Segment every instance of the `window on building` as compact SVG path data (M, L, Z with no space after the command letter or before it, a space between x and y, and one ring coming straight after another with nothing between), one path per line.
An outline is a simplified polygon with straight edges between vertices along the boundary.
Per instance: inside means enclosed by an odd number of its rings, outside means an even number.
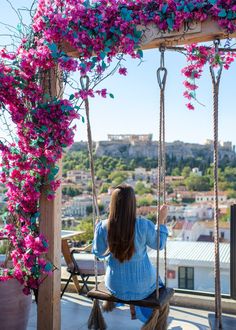
M222 232L221 231L220 236L223 240L225 238L225 234L226 233Z
M182 289L194 290L194 268L192 267L179 267L178 272L178 286L181 290Z

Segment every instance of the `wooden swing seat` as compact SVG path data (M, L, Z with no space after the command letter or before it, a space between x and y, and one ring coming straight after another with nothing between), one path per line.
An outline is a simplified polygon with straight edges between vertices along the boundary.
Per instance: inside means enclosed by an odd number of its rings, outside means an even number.
M169 302L171 298L174 294L174 289L170 288L163 287L159 289L159 297L157 300L156 295L156 291L154 292L148 297L142 300L129 301L121 300L113 296L110 292L105 286L104 282L101 282L98 286L98 287L97 291L95 288L88 292L87 295L88 297L93 299L104 300L113 302L139 306L144 307L148 307L158 309L162 307L167 303Z

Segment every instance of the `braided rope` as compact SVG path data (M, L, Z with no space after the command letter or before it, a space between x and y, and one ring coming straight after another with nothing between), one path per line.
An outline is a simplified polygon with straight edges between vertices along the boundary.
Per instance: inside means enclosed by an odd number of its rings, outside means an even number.
M164 52L165 50L162 46L160 49L161 55L160 66L157 71L157 79L160 90L160 102L159 125L159 132L158 155L158 186L157 193L158 191L157 220L157 243L156 266L156 298L159 299L159 263L160 257L159 259L160 237L160 213L162 198L165 203L165 145L164 147L165 141L165 89L167 74L167 70L164 64ZM164 255L165 261L164 260L165 266L165 285L166 283L166 250Z
M88 148L90 165L90 169L92 185L92 195L93 201L92 205L93 211L93 227L95 231L96 219L100 217L99 216L99 210L97 198L97 194L95 180L94 160L93 157L93 148L92 137L90 119L90 115L89 102L87 97L85 100L85 108L87 123L87 128ZM85 76L80 78L80 83L83 90L88 90L89 86L89 76ZM98 265L96 256L94 256L94 263L95 281L95 285L96 291L98 288Z
M218 320L218 325L220 330L222 327L222 316L221 295L220 272L220 264L219 241L219 219L218 196L218 121L219 99L219 88L222 71L222 64L216 77L214 70L213 65L210 65L210 71L212 80L213 88L213 119L214 141L214 153L213 157L214 157L213 163L214 167L214 235L215 257L215 315ZM218 52L218 48L219 42L215 41L216 52Z
M163 188L162 192L163 196L163 203L166 204L166 157L165 138L165 95L163 90L162 102L163 100L163 106L162 125L162 167L162 172ZM165 245L164 252L164 277L165 287L167 284L167 249Z

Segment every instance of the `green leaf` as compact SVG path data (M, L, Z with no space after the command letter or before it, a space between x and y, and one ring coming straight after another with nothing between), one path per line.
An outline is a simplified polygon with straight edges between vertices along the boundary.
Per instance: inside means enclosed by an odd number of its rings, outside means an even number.
M135 30L134 32L134 36L139 39L140 39L142 35L142 31L138 30Z
M71 94L69 98L69 100L73 100L74 98L74 94Z
M166 3L165 5L164 3L161 10L163 14L165 14L168 8L168 4Z
M105 41L105 46L108 47L112 46L112 41L113 40L109 39Z
M50 44L48 44L48 48L50 49L52 53L52 57L55 58L59 57L58 56L58 48L56 44L54 43Z
M111 93L109 93L110 98L114 99L114 95Z
M191 2L187 4L188 7L190 12L194 10L195 9L195 5L194 7L193 2L192 4Z
M43 132L47 132L48 129L47 126L43 125L42 124L41 129Z
M234 14L232 10L229 10L227 15L227 19L230 19L228 20L234 19Z
M103 61L102 62L102 68L104 71L107 67L106 63Z
M137 52L137 54L141 57L139 58L143 58L143 52L140 48Z
M109 47L105 47L104 51L107 53L111 52L110 51L110 48Z
M173 30L173 23L174 23L172 18L167 18L168 29L171 30Z
M55 176L58 172L59 171L59 167L58 166L54 166L56 167L52 168L51 173Z
M30 222L32 223L30 224L35 224L36 222L36 218L35 217L31 217Z
M189 9L187 5L184 6L184 11L185 13L189 13Z
M47 263L44 268L46 272L48 272L52 270L52 264L51 263Z
M104 52L100 52L100 58L103 59L106 57L106 53Z
M121 18L126 21L128 21L128 22L132 20L132 16L131 16L132 14L132 10L128 10L127 8L122 8L121 11Z
M83 116L81 116L82 122L83 123L85 123L85 120Z
M44 94L44 96L45 100L49 100L50 99L50 95L48 94Z
M49 174L48 176L48 180L51 181L55 180L54 179L54 175L53 174Z
M225 9L223 9L218 13L218 17L219 17L223 18L227 16L227 13Z
M17 24L17 29L21 34L22 30L22 24L18 23L20 24Z

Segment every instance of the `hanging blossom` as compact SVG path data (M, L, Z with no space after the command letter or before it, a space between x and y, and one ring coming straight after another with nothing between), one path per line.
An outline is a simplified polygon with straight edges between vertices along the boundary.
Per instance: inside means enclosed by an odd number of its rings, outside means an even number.
M36 289L41 282L44 275L51 272L53 267L50 262L46 260L44 256L48 249L48 243L44 235L39 233L39 200L43 187L47 185L47 193L48 199L52 199L60 183L56 178L58 169L55 163L61 158L63 149L73 143L74 131L75 127L70 125L73 120L79 117L72 103L68 100L54 98L47 101L39 81L35 79L42 67L45 71L53 68L55 64L50 49L46 47L27 51L21 45L15 55L8 55L5 50L1 50L0 67L0 101L3 112L7 110L16 126L18 140L14 143L0 143L1 163L1 170L0 174L1 182L7 187L8 211L5 217L6 225L0 232L0 236L8 239L12 248L11 255L13 268L8 270L1 268L0 273L0 281L15 277L24 287L24 293L29 293L31 289Z
M205 46L199 46L195 44L191 44L193 45L186 46L187 58L187 66L181 70L186 79L183 83L185 88L184 94L183 94L185 98L189 101L186 105L189 110L194 110L193 100L198 102L196 95L196 91L198 87L196 81L200 79L205 65L208 63L214 67L215 69L219 69L220 66L222 66L227 70L229 69L231 64L235 61L236 55L234 52L221 52L223 51L216 52L215 47L210 48Z
M8 53L6 49L0 50L0 111L9 113L15 126L18 139L11 143L0 142L1 164L0 179L7 189L8 209L5 219L6 224L0 232L0 237L8 239L12 248L11 254L13 269L0 268L0 281L16 278L23 285L26 295L32 289L37 289L44 276L52 272L54 266L44 257L48 249L48 241L39 230L39 201L42 191L47 189L47 198L52 200L60 182L57 177L58 168L55 164L61 157L64 148L72 144L75 128L71 122L76 118L82 118L78 113L80 106L76 105L89 97L115 97L105 89L97 90L90 85L88 89L79 87L67 100L59 97L51 97L50 92L43 91L41 82L50 79L49 73L55 72L56 64L65 82L70 73L78 72L81 77L89 75L96 79L105 75L113 60L117 60L117 54L128 55L133 58L141 59L143 55L140 44L143 31L139 27L153 23L162 31L179 30L186 21L203 21L209 18L215 21L228 33L235 32L236 7L234 1L224 0L170 0L166 1L158 0L101 0L92 2L81 0L39 0L36 14L33 19L32 30L29 37L24 38L15 53ZM191 99L195 98L196 85L194 81L200 78L203 66L209 61L215 61L216 66L221 60L227 70L234 58L232 54L222 54L217 58L212 50L191 46L188 50L188 66L183 70L187 80L185 84L187 89L186 96ZM126 75L128 70L119 63L117 70L119 74ZM74 51L80 55L78 59L73 58ZM66 49L71 49L72 53L67 54Z

